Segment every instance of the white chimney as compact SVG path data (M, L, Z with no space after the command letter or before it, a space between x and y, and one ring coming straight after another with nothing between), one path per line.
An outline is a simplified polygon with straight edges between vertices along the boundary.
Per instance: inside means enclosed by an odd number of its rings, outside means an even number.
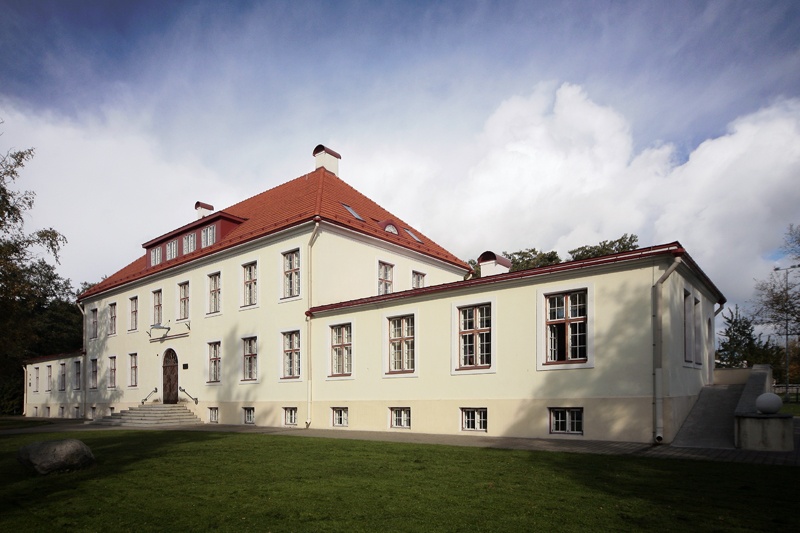
M508 273L512 264L510 260L502 255L498 255L490 251L486 251L478 257L478 263L481 270L481 277L491 276L494 275Z
M212 205L197 201L195 204L195 208L197 215L198 220L206 216L210 213L213 212L214 208Z
M338 163L341 158L341 155L334 151L320 144L313 151L313 155L315 158L315 169L323 167L334 174L338 176Z

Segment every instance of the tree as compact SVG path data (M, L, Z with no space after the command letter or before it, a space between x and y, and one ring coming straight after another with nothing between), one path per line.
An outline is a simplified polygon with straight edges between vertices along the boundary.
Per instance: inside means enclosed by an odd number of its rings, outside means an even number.
M31 357L78 349L81 345L81 314L75 306L71 283L58 275L54 267L39 256L43 252L49 254L58 262L58 254L67 239L53 228L48 228L26 233L24 226L24 216L33 208L35 195L32 191L17 191L11 188L25 165L34 155L33 149L7 152L0 159L0 333L4 341L0 344L0 395L3 399L0 412L19 411L24 383L21 367L23 360Z
M721 339L719 348L716 355L717 367L724 368L742 368L749 367L755 364L770 364L773 368L773 374L776 379L782 377L782 367L780 363L782 359L783 351L780 347L768 341L763 341L761 335L756 335L753 320L739 312L738 305L735 309L727 314L723 313L725 328L720 335Z
M755 309L755 316L758 322L769 327L777 333L784 335L793 335L800 334L800 283L798 279L800 268L790 269L774 270L768 279L757 281L755 286L756 294L754 299ZM792 260L796 261L800 260L800 226L790 225L787 230L783 249Z
M613 241L604 240L596 245L583 246L569 251L572 260L581 260L628 251L634 250L638 248L638 236L634 234L629 235L626 233L621 237Z
M559 264L562 261L556 251L545 252L539 251L535 248L531 248L512 253L504 252L501 254L512 261L510 272Z

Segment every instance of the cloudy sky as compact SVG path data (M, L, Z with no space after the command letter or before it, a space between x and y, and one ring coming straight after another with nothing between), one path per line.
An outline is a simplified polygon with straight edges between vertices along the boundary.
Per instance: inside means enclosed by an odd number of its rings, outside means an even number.
M311 151L319 142L341 153L340 174L346 181L465 260L486 250L513 251L530 247L560 251L635 232L644 246L679 240L733 303L746 304L756 278L765 278L781 259L780 246L788 224L800 224L800 1L490 2L332 1L328 2L86 1L0 0L0 150L36 148L18 186L36 191L38 199L27 228L56 227L69 239L58 271L77 285L112 273L143 253L140 244L194 219L193 203L200 199L220 209L314 169Z

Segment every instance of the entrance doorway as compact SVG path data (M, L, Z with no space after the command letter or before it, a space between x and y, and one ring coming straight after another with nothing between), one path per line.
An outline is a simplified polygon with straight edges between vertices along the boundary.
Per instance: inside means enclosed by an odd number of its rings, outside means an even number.
M163 404L177 404L178 400L178 359L176 354L173 349L169 349L164 353L163 362Z

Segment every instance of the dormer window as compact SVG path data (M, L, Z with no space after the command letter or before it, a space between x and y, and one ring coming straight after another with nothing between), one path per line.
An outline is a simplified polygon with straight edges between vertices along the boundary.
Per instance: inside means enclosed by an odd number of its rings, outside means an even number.
M205 247L213 245L215 241L215 226L211 225L203 228L201 236L202 238L202 247Z
M173 240L166 244L166 258L168 261L176 258L178 254L178 244L177 240Z
M162 257L161 247L157 247L150 250L150 262L151 266L155 266L161 263Z
M385 231L393 234L398 235L398 231L396 227L395 226L391 224L387 224L384 229L385 229Z
M358 220L363 221L365 220L353 209L353 208L348 205L344 204L342 204L345 209L354 217Z
M196 233L191 233L183 236L183 254L187 254L195 251L196 247Z

